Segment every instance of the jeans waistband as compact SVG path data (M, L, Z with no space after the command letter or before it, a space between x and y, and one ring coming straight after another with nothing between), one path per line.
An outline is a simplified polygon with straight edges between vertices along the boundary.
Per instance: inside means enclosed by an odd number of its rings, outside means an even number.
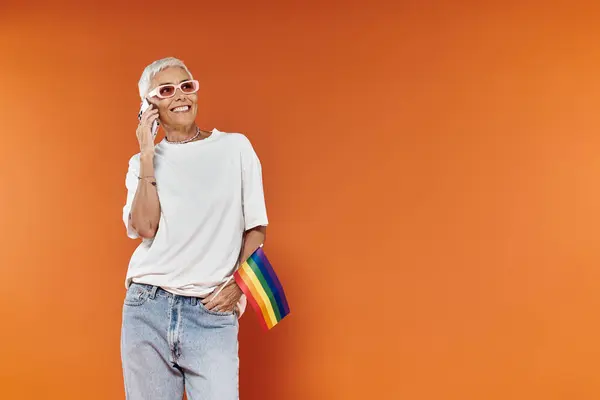
M190 302L194 307L200 301L204 299L203 297L186 296L174 294L158 286L148 284L132 282L130 286L136 285L143 288L147 290L151 299L158 297L156 296L177 299L179 299L184 302Z

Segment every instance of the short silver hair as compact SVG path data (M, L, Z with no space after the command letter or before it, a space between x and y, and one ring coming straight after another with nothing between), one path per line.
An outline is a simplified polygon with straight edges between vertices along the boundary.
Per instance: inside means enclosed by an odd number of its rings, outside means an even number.
M190 76L190 78L193 78L191 73L182 60L172 57L167 57L153 62L147 66L144 70L138 83L138 87L140 96L142 100L144 99L150 90L151 81L154 76L161 71L167 68L172 67L179 67L184 69Z

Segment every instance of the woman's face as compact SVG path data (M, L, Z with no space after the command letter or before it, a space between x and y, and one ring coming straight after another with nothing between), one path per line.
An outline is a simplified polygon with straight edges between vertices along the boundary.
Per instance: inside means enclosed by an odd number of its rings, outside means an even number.
M197 112L197 93L185 94L178 88L173 97L162 99L155 96L148 101L158 107L160 123L167 127L188 126L194 123ZM177 67L170 67L161 71L154 76L151 82L150 90L165 84L175 84L192 79L189 75L183 68Z

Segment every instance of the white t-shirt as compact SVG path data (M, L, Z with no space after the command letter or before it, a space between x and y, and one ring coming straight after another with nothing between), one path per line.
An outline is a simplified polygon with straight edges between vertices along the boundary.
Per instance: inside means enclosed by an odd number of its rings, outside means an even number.
M127 288L133 282L158 286L172 293L185 296L204 297L226 280L236 270L244 232L252 228L268 224L264 197L260 162L249 140L241 133L226 133L213 129L209 138L184 144L171 144L164 139L155 146L154 168L161 211L159 226L154 238L143 240L131 257L125 284ZM133 199L137 188L140 169L140 153L131 158L126 178L127 202L123 209L123 221L127 227ZM133 239L140 237L134 230L128 229L128 236Z

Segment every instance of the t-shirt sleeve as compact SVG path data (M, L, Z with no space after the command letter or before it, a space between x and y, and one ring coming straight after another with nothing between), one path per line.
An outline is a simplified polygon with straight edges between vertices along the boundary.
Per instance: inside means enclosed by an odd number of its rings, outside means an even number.
M134 197L137 190L138 183L139 169L139 159L136 155L130 159L125 183L127 190L127 197L125 206L123 208L123 221L126 227L128 237L134 239L139 238L139 234L133 228L130 223L129 218Z
M264 196L261 163L250 142L243 134L243 142L241 154L242 174L242 201L245 230L248 230L258 226L264 226L268 225L268 221Z

